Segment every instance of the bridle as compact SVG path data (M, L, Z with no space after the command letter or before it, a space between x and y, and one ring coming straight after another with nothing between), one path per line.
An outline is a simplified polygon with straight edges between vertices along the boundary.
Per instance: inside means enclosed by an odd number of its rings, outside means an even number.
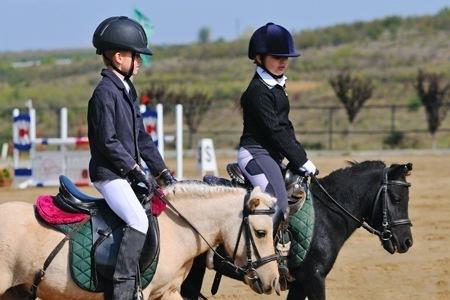
M373 221L375 220L378 206L380 201L382 201L381 207L382 217L382 231L377 230L368 224L365 219L360 220L353 215L332 197L320 183L315 176L311 176L318 186L333 203L346 215L352 219L362 227L369 232L378 236L383 244L391 242L392 237L392 233L391 229L396 226L403 225L413 226L409 218L396 219L392 219L392 203L391 203L388 191L390 185L405 186L403 187L409 188L411 184L402 180L389 180L388 175L389 167L385 167L383 170L383 177L381 185L377 192L369 222L373 225ZM321 200L321 198L314 195L317 199Z
M155 192L167 205L171 209L190 227L196 232L220 260L220 264L227 264L240 275L247 277L249 285L253 286L258 292L263 293L262 285L261 281L256 272L256 269L272 261L277 260L279 256L275 253L265 257L261 257L254 240L249 223L249 217L252 215L272 215L276 212L274 208L262 209L256 209L252 210L248 209L247 204L250 198L251 191L247 190L244 198L243 211L243 216L232 258L225 257L216 251L196 228L175 208L171 202L169 202L163 193L155 189ZM239 245L242 235L244 235L246 254L246 265L241 267L236 265L234 262L236 258ZM252 253L254 253L256 260L253 262Z
M371 222L372 224L376 217L376 209L379 205L379 202L382 201L381 207L382 215L382 232L377 233L383 243L391 240L392 236L392 232L391 229L396 226L403 225L407 225L412 226L412 223L409 218L405 218L395 219L392 218L392 201L390 201L388 190L389 185L393 185L402 186L408 188L412 185L406 181L400 180L388 180L388 172L389 168L387 166L383 171L383 180L382 184L377 193L372 210Z
M249 215L271 215L275 213L275 208L250 210L246 205L250 196L250 190L248 190L244 199L243 218L240 227L238 236L233 253L232 260L234 263L242 235L244 235L246 252L247 264L242 267L235 266L237 272L241 275L247 277L249 284L253 286L257 291L261 293L263 292L260 280L256 272L256 269L272 261L278 260L279 255L273 254L265 257L261 257L254 240L249 223ZM252 249L257 260L253 262L252 256Z

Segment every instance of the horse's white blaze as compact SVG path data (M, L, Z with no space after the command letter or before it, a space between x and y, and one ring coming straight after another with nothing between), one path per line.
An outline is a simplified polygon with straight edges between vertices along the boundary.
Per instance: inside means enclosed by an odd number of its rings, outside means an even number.
M3 223L0 227L0 295L10 287L22 284L31 285L35 272L41 268L46 258L64 236L60 233L41 225L35 220L32 204L17 202L0 204L0 219ZM241 189L220 187L211 187L201 184L179 184L166 190L167 196L177 209L200 231L210 244L215 246L222 242L228 250L234 248L242 216L242 210L245 190ZM161 236L159 264L152 282L144 292L147 299L182 299L178 291L182 281L191 267L193 258L208 249L206 243L191 229L172 212L168 210L159 216L159 224ZM71 280L67 262L68 254L68 244L66 244L48 268L44 279L39 287L38 295L45 300L60 299L102 299L102 294L83 291ZM266 238L254 238L262 257L274 254L272 235L272 216L258 215L250 218L251 228L258 230L267 230ZM273 281L279 277L276 262L274 261L263 266L257 270L265 291L271 290ZM267 194L256 191L251 195L260 199L257 209L266 209L273 206L275 200ZM245 254L242 242L238 254L241 262Z

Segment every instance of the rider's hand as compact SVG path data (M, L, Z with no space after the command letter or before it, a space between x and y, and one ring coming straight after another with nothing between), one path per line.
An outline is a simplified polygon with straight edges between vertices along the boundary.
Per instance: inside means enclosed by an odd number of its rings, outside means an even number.
M320 174L319 173L319 171L316 167L312 162L313 161L308 160L308 161L304 163L302 167L300 167L299 171L304 173L309 176L316 175Z
M174 184L177 182L176 178L171 174L170 170L166 169L164 169L160 174L158 177L163 183L166 186Z
M128 172L127 177L134 192L138 195L142 195L149 196L151 188L149 183L145 175L145 174L138 165L135 165L135 166L132 170Z

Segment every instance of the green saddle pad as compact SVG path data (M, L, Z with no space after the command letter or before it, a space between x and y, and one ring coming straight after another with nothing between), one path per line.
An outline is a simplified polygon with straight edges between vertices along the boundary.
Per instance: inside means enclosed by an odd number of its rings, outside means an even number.
M291 242L291 246L288 258L288 268L295 268L299 266L303 261L310 247L311 242L313 235L314 224L315 220L312 194L309 190L304 204L301 209L291 216L289 223L289 228L292 237Z
M90 220L83 225L76 234L74 234L69 243L69 266L72 278L79 287L85 290L93 292L101 292L95 284L96 282L94 276L96 275L92 273L92 265L91 250L93 245L92 236L92 226ZM157 266L159 253L157 254L154 260L148 268L142 272L140 284L141 288L146 288L154 276ZM58 225L57 228L62 232L66 234L76 229L78 223L68 224Z

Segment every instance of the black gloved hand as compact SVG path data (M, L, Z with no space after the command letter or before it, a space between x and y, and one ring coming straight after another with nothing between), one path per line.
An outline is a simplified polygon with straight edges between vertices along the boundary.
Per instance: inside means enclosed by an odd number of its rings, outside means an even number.
M158 177L164 184L166 186L174 184L177 182L176 178L171 174L170 170L166 169L162 171Z
M150 196L151 188L150 184L145 176L145 173L137 166L127 173L127 177L133 190L138 197L139 198L142 194L146 197Z

